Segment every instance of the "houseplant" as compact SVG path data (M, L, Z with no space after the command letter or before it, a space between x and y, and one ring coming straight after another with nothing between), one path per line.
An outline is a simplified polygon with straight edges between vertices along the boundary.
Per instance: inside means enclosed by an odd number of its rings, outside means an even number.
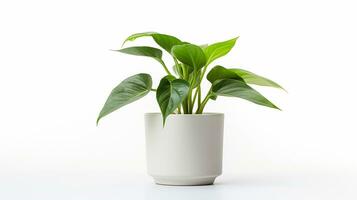
M183 41L173 36L152 32L132 34L124 41L123 45L129 41L133 41L142 37L151 37L157 45L171 55L174 65L173 70L175 74L171 72L162 58L162 49L146 46L136 46L124 48L116 51L127 54L150 57L157 61L163 68L166 74L161 80L158 86L153 88L151 75L142 73L134 75L126 79L113 89L102 109L97 119L97 125L101 118L126 105L143 97L150 92L155 92L157 100L161 113L145 113L146 146L148 171L155 179L156 183L172 185L193 185L212 184L217 176L221 174L222 162L223 130L223 113L203 113L207 102L216 100L218 96L235 97L244 99L263 106L280 109L249 85L251 84L274 87L283 89L280 85L268 79L245 70L236 68L227 68L219 65L215 66L208 71L210 64L217 59L227 54L234 46L238 37L229 40L208 45L197 45ZM205 76L211 84L206 95L202 95L201 84Z

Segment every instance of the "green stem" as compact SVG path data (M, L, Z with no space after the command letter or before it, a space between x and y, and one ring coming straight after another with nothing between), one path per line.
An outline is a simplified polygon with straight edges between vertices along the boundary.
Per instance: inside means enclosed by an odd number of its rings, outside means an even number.
M196 114L202 114L205 106L210 99L211 95L211 89L210 89L207 94L206 96L198 108L197 107Z
M198 90L199 86L198 86L195 91L195 93L193 97L193 101L194 103L197 97L197 92L196 91Z
M172 57L174 61L176 67L176 69L179 64L176 58L174 57ZM179 114L183 113L181 111L181 105L179 105L178 108L178 114ZM183 112L185 112L184 105L182 106L183 108Z
M191 97L192 96L189 96L188 101L188 114L192 114L191 99L190 101Z
M200 86L198 87L200 87L202 80L206 72L208 65L205 65L203 69L202 73L200 77L198 85ZM201 89L198 90L197 89L194 95L195 96L197 96L200 91L201 93ZM198 98L201 99L201 97ZM201 104L200 102L199 104Z
M193 98L193 103L194 105L197 97L196 92ZM197 87L196 91L198 89Z
M178 114L181 114L181 105L179 105L178 110Z
M198 102L197 100L198 106L199 106L201 102L201 89L200 85L199 85L196 90L194 95L193 102L195 103L197 96L198 98ZM198 89L198 93L197 91Z
M198 88L199 92L198 90L198 107L200 107L201 103L201 88L199 84Z
M187 98L183 101L182 106L184 114L188 114L188 109Z
M152 89L154 88L150 89L150 91L156 92L158 90L156 89Z
M172 75L170 72L162 59L158 59L158 60L164 68L164 69L168 75Z
M194 89L193 87L196 80L196 74L198 73L194 72L193 75L192 80L190 82L190 86L188 95L189 107L189 114L192 114L193 113L193 109L196 97L195 96L192 100L193 89Z
M190 86L187 97L187 114L192 114L192 108L193 110L192 105L192 97L191 99L192 95L192 90L191 86Z

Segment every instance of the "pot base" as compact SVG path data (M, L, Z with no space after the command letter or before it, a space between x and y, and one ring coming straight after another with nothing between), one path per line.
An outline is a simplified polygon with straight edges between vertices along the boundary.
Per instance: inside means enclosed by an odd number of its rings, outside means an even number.
M199 177L179 177L159 176L153 176L154 179L156 184L162 185L177 186L192 186L207 185L211 185L214 183L215 179L218 176Z

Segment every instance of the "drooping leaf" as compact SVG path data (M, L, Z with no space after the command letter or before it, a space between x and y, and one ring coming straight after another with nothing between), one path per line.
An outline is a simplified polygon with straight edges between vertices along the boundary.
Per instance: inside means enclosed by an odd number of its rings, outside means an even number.
M253 73L249 71L241 69L234 68L229 70L235 73L244 79L245 82L249 84L253 84L262 86L266 86L278 88L282 89L286 91L284 88L275 82L271 80L261 76Z
M132 55L141 56L151 57L159 61L161 61L162 57L162 51L159 49L151 47L145 46L137 46L133 47L130 47L118 50L115 51L117 51L128 54Z
M118 86L113 89L103 107L97 119L97 125L101 118L122 107L128 104L141 98L151 91L152 84L152 80L149 74L140 73L127 78L121 82Z
M187 96L190 87L188 82L184 80L180 79L175 79L175 77L168 75L161 79L161 80L157 89L156 96L157 101L160 107L163 119L163 120L164 125L167 117L167 116L174 112L182 102Z
M137 33L130 36L124 41L123 45L128 41L133 41L138 38L143 37L152 37L155 42L161 47L171 54L171 49L173 46L183 44L183 42L177 38L173 36L170 35L153 32L144 32L142 33Z
M206 56L207 61L207 65L209 64L218 58L219 58L227 54L234 46L238 37L231 39L226 41L215 43L203 49Z
M219 80L214 83L212 87L212 92L216 95L220 96L235 97L241 98L252 102L261 105L277 109L280 109L272 103L262 95L258 92L245 83L244 81L231 79L225 79L223 80Z
M224 79L234 79L243 81L242 77L239 76L239 75L232 71L221 66L214 66L207 75L207 79L212 83L213 83L217 80Z
M127 41L134 41L136 39L141 37L152 36L152 34L154 34L157 32L144 32L142 33L136 33L131 35L127 38L125 40L122 45L123 47L124 45Z
M197 71L201 69L206 63L206 58L204 53L202 49L198 46L191 44L184 44L182 45L177 45L172 48L172 55L173 55L180 61L185 64L193 67L195 71Z

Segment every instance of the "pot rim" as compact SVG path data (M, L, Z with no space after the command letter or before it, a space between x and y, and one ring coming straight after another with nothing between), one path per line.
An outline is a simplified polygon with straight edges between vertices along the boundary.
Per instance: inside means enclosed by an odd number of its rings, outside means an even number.
M224 113L216 113L212 112L208 112L206 113L198 114L192 113L194 114L172 114L167 117L196 117L213 116L224 116ZM155 116L159 115L161 116L162 114L158 112L151 112L147 113L144 113L145 116Z

